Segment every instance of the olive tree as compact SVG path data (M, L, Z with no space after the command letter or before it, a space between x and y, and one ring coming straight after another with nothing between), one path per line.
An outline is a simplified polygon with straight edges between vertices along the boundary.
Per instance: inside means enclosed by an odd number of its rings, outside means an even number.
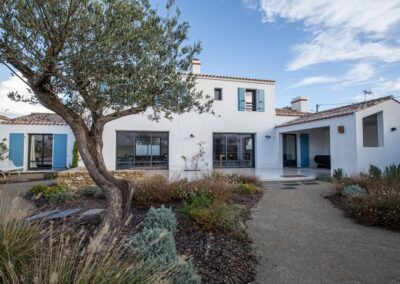
M103 129L107 123L125 116L144 113L152 120L164 118L171 119L173 114L195 111L200 113L210 111L212 100L195 89L195 75L190 72L191 63L200 51L200 44L188 42L188 23L179 21L179 10L171 0L161 10L152 6L149 0L1 0L0 9L0 60L17 76L24 80L31 90L31 96L27 97L17 93L10 93L9 97L15 100L41 104L63 118L71 128L75 136L82 159L92 179L105 193L108 203L108 209L99 231L104 233L121 225L129 212L134 187L134 183L115 178L107 171L102 153L103 145Z

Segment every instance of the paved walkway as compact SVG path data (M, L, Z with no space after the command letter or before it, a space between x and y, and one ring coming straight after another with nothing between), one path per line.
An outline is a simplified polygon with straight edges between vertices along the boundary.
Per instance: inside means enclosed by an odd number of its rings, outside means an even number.
M333 207L329 201L323 198L331 192L330 184L312 182L308 185L303 182L265 182L266 191L261 201L254 210L252 219L247 224L250 235L254 241L254 249L260 260L257 270L257 283L400 283L400 233L355 224L352 220L343 216L342 211Z

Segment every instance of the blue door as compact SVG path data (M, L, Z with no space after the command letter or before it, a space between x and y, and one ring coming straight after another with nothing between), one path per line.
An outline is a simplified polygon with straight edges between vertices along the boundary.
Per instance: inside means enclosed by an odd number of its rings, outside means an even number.
M309 167L310 164L309 159L309 134L300 134L300 144L301 162L301 167Z
M22 168L23 166L24 146L24 134L22 133L10 133L9 142L9 160L13 161L14 165L17 167Z
M67 134L54 134L53 159L53 169L55 170L59 170L66 169L67 167Z

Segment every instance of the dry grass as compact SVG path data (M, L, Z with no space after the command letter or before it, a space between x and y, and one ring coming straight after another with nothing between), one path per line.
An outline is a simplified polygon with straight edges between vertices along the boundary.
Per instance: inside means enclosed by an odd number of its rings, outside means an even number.
M131 253L126 250L127 238L122 238L116 234L108 237L110 241L99 249L89 250L85 244L87 237L84 231L77 235L72 235L62 228L53 229L52 226L44 228L40 223L29 223L25 218L30 214L30 208L24 200L18 197L12 200L6 195L5 191L0 191L0 283L9 283L89 283L169 283L169 279L176 273L176 267L162 267L157 272L151 271L142 261L142 255L147 252L145 247L140 253Z

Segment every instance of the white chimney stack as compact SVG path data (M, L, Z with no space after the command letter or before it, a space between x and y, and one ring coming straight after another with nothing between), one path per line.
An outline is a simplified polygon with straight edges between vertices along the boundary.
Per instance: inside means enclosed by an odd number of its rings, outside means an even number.
M291 105L291 109L300 112L307 112L308 110L307 103L308 99L307 98L303 96L300 96L293 99L292 98Z
M198 59L193 59L192 62L192 73L195 74L200 74L201 72L201 61Z

